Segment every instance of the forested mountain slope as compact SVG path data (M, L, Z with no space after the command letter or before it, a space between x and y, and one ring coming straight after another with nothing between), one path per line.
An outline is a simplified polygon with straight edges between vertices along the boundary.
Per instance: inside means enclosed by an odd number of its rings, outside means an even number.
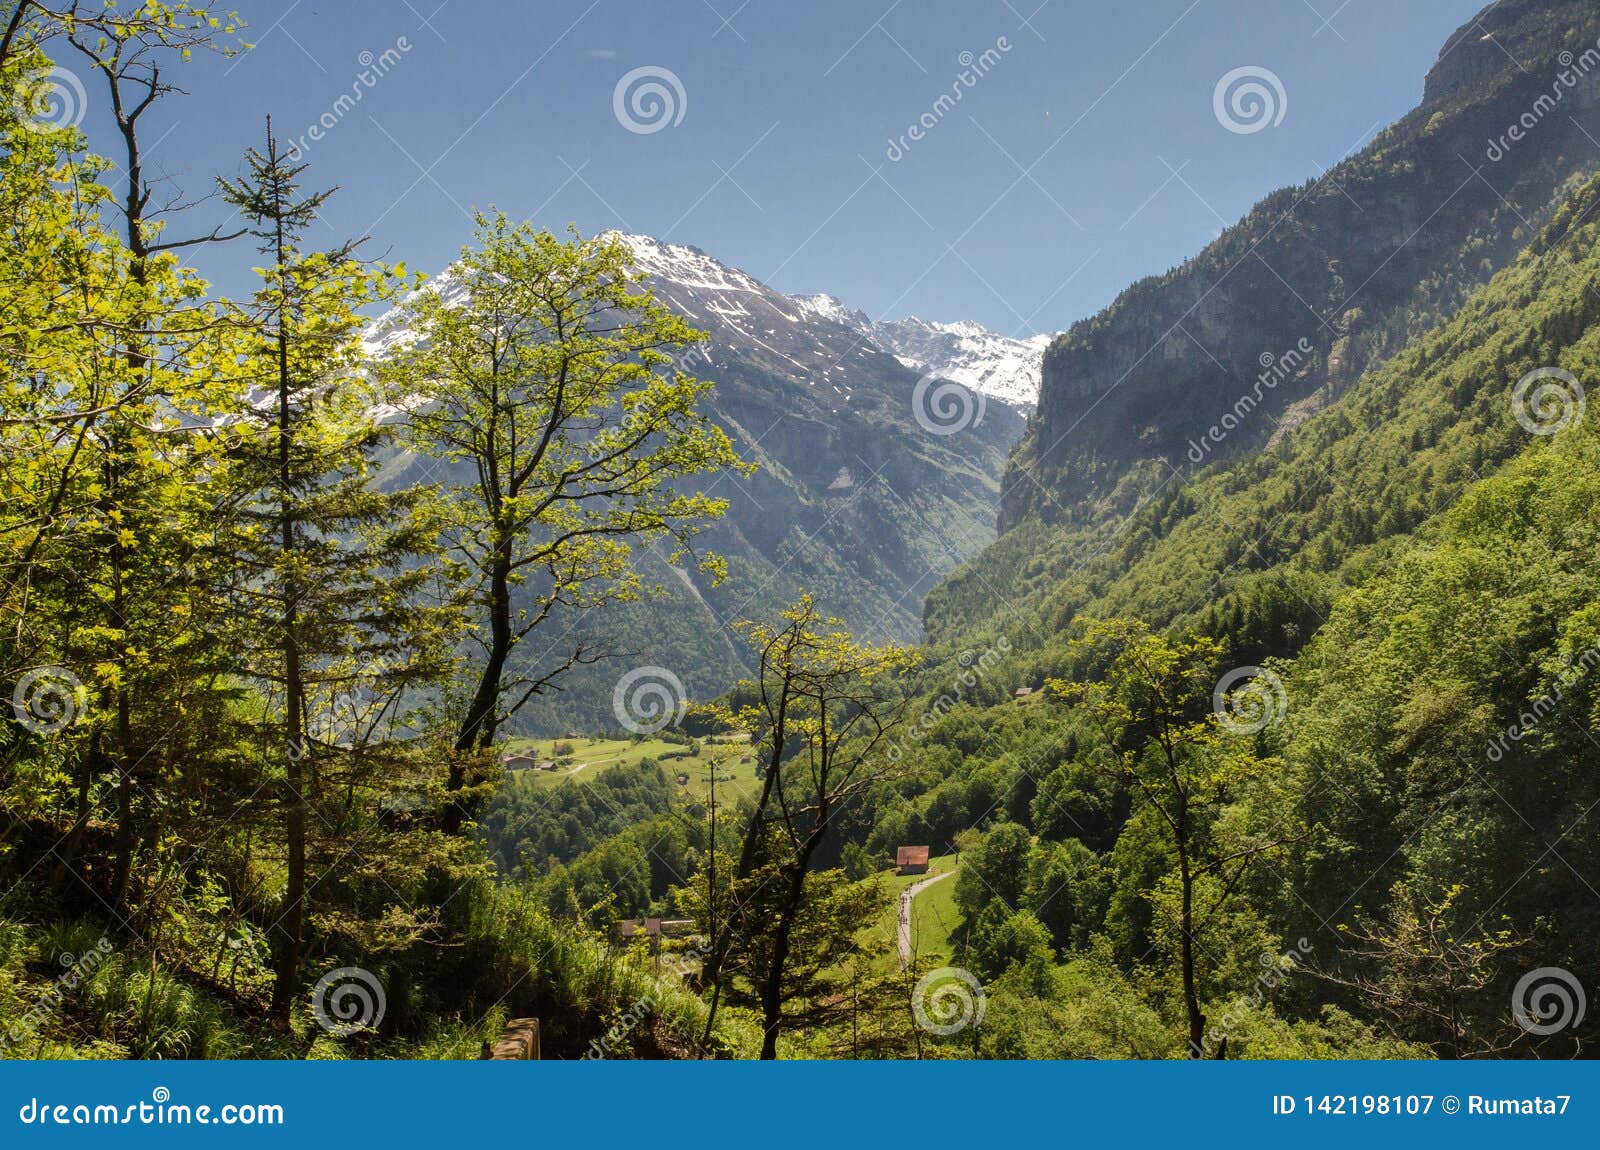
M1394 357L1333 406L1256 456L1213 468L1185 484L1175 484L1120 526L1041 536L1046 545L1030 561L1038 573L1036 599L993 623L1020 647L1046 643L1078 614L1132 613L1159 623L1183 622L1227 631L1246 651L1287 654L1308 637L1335 588L1341 567L1414 530L1457 498L1466 486L1527 447L1531 436L1518 419L1512 392L1527 374L1559 365L1594 342L1600 311L1595 182L1574 194L1524 256L1472 299L1456 318ZM961 635L962 615L929 610L938 631Z
M944 617L994 611L1063 573L1061 555L1093 552L1054 529L1109 523L1214 459L1258 451L1458 308L1470 293L1525 246L1560 203L1571 182L1600 165L1600 10L1581 0L1509 0L1493 5L1449 40L1427 79L1422 105L1319 179L1273 194L1183 267L1132 285L1112 306L1060 336L1045 354L1039 410L1006 470L999 542L930 598L929 621L936 633Z
M975 824L988 834L971 864L1020 873L997 897L973 886L965 907L978 961L1002 982L996 1053L1082 1055L1116 1047L1111 1024L1086 1023L1079 1007L1129 978L1128 994L1173 1024L1175 862L1150 798L1118 780L1117 755L1156 756L1148 724L1108 733L1083 701L1011 699L1015 687L1047 682L1092 700L1109 668L1106 650L1081 642L1092 620L1137 618L1179 644L1186 635L1215 637L1219 657L1195 656L1187 717L1209 731L1213 685L1246 673L1259 720L1198 739L1185 760L1248 770L1197 823L1206 850L1260 861L1220 888L1201 928L1200 999L1209 1019L1241 988L1251 947L1269 956L1303 938L1314 955L1274 1000L1277 1016L1229 1026L1235 1056L1361 1047L1377 1033L1449 1056L1514 1053L1571 1054L1594 1037L1594 1021L1541 1034L1511 1018L1528 974L1554 968L1588 986L1600 975L1589 944L1600 916L1600 857L1592 827L1600 752L1600 583L1593 562L1600 522L1600 430L1589 401L1600 372L1600 178L1576 190L1525 253L1436 332L1418 340L1266 452L1213 470L1140 512L1101 558L1049 589L1042 606L972 628L950 618L952 654L928 674L933 694L960 680L955 651L1007 649L1011 656L942 706L915 753L911 781L882 792L858 833L870 851L916 837L949 844ZM1015 960L1017 941L1039 934L1068 962L1048 979L1029 975Z

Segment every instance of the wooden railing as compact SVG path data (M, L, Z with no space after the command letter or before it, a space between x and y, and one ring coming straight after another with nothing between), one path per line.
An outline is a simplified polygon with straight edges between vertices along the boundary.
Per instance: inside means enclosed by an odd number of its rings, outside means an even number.
M480 1060L539 1060L540 1053L539 1020L535 1018L520 1018L509 1020L501 1037L492 1043L484 1042Z

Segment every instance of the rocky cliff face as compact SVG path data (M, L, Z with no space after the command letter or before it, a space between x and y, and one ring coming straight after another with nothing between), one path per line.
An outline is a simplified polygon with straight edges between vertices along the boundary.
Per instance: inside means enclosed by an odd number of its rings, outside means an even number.
M1006 471L1000 526L1007 531L1031 515L1050 522L1099 520L1125 512L1143 495L1183 471L1269 443L1283 424L1304 418L1418 333L1440 321L1517 252L1552 211L1563 189L1600 166L1600 67L1583 72L1583 53L1600 43L1600 8L1590 0L1503 0L1451 37L1425 84L1423 104L1321 180L1273 194L1199 255L1171 273L1132 285L1111 307L1059 337L1045 353L1038 412Z

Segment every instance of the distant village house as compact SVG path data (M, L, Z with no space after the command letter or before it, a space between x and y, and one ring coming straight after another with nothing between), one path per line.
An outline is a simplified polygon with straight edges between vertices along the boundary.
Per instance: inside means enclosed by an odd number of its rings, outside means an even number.
M897 849L896 861L899 875L916 875L925 874L929 869L930 851L929 846L902 846Z
M642 937L654 942L663 937L674 938L682 937L692 932L695 920L688 918L674 918L648 917L641 919L626 919L616 922L615 933L619 942L629 942Z
M534 756L529 754L516 752L507 752L502 755L500 762L503 769L509 772L529 770L546 771L555 771L558 766L556 762L547 760L539 760Z

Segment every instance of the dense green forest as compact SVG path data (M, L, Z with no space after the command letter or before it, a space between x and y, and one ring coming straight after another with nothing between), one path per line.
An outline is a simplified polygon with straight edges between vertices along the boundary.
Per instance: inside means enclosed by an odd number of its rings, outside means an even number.
M992 551L928 598L924 646L857 636L806 591L718 637L747 678L717 699L617 692L616 716L641 750L610 764L520 761L507 737L564 682L608 666L584 636L536 671L517 658L575 613L669 609L649 595L664 558L715 585L740 579L714 545L729 502L708 493L716 475L750 475L755 456L709 415L718 384L680 369L703 335L648 291L621 244L484 213L443 287L350 242L319 248L310 225L329 194L267 125L220 188L238 232L185 233L185 211L160 211L141 173L141 119L191 53L239 50L237 18L155 1L126 12L18 4L0 55L0 289L0 685L0 1053L13 1058L473 1058L513 1016L540 1018L544 1057L1167 1058L1171 1059L1581 1057L1600 1027L1576 1005L1600 980L1600 568L1600 430L1584 387L1600 378L1600 176L1545 166L1537 221L1497 211L1463 224L1476 260L1418 267L1351 375L1269 437L1069 517L1019 514ZM118 150L102 158L76 128L39 122L27 89L60 52L75 53L120 110ZM896 859L905 846L930 847L951 912L939 938L895 936L895 898L930 860ZM230 244L260 268L252 297L224 299L185 261L193 247ZM1398 136L1380 136L1360 162L1377 191L1421 180ZM370 317L388 307L416 334L372 354ZM1220 242L1249 246L1270 203ZM1528 25L1560 46L1572 27Z

